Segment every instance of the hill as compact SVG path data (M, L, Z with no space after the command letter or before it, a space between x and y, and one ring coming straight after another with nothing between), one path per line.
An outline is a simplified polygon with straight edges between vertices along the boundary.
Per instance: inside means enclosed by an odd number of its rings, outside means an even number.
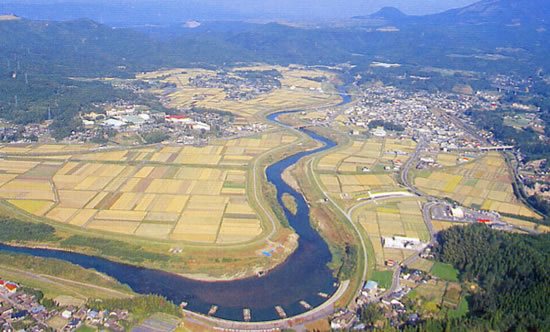
M441 13L422 16L397 17L393 21L397 19L401 22L420 24L442 24L446 25L469 24L477 25L488 24L494 24L514 26L527 25L542 25L546 26L550 24L550 2L543 0L482 0L466 7L449 10Z
M230 66L237 63L259 62L277 64L331 65L345 63L354 65L350 75L365 73L368 80L386 75L387 69L374 70L369 66L373 61L402 64L399 68L391 69L396 77L411 74L429 75L435 79L422 84L437 89L451 89L457 83L477 84L479 89L487 84L482 80L475 80L456 74L451 77L445 77L433 72L426 73L424 69L436 67L451 70L476 72L485 76L503 72L524 77L550 71L550 33L541 27L548 6L540 0L485 0L471 6L439 14L422 17L407 16L394 8L385 8L369 17L370 21L395 22L398 29L386 30L360 26L343 27L301 28L273 23L257 24L238 22L206 22L192 29L179 25L164 28L142 27L133 29L117 29L86 19L62 22L15 19L11 15L0 21L0 57L6 60L0 66L0 116L21 123L46 120L49 113L56 119L67 122L80 110L95 102L119 98L133 98L129 92L115 89L105 82L73 79L105 77L133 78L136 73L167 67L210 67ZM512 17L519 18L518 24L501 24L496 18L508 22ZM541 8L538 13L533 8L540 4Z

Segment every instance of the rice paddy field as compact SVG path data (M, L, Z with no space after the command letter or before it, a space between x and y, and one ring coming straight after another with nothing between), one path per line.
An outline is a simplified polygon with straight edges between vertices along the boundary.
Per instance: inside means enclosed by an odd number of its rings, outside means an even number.
M231 71L223 73L228 77L239 77L238 71L252 71L277 70L284 76L278 79L281 83L281 88L260 94L251 99L240 99L230 98L224 87L210 88L202 88L193 86L190 81L200 76L214 78L222 72L196 68L173 69L147 73L137 77L142 80L160 80L165 83L175 84L175 88L151 91L161 96L165 101L165 106L173 108L181 108L202 107L230 111L238 117L246 120L261 112L288 109L298 109L304 107L312 107L338 103L340 99L339 95L328 92L330 88L327 83L314 81L315 79L324 78L328 81L334 79L335 75L331 72L314 69L308 69L296 66L287 67L260 65L259 66L235 68ZM246 93L246 87L240 90Z
M391 249L383 248L382 239L384 237L402 236L405 237L418 238L423 241L429 241L430 236L423 219L421 207L421 202L415 199L405 199L398 201L393 201L374 203L359 209L353 213L352 217L364 230L373 246L377 268L382 268L385 261L389 259L399 262L407 258L411 253L411 251L405 250Z
M414 184L421 190L432 196L447 197L465 206L485 210L492 210L507 214L533 218L539 218L535 213L516 199L512 186L512 177L502 156L496 152L491 152L486 155L470 163L444 169L419 171L415 172Z
M388 171L396 171L409 157L416 147L416 143L410 139L388 138L370 138L365 140L354 140L349 147L326 155L320 158L315 168L326 191L333 194L344 194L349 198L360 198L370 192L382 192L395 190L398 186L393 173Z
M249 164L256 156L275 147L292 142L297 137L282 133L269 133L261 136L220 141L204 147L182 146L162 146L112 151L66 154L65 151L74 151L59 145L54 148L32 145L16 148L30 151L42 151L42 155L23 156L7 155L0 159L0 198L29 214L78 227L98 231L157 239L175 240L199 243L222 244L244 243L260 236L264 230L259 217L248 201L247 186ZM1 146L0 150L5 149L21 153L10 146Z

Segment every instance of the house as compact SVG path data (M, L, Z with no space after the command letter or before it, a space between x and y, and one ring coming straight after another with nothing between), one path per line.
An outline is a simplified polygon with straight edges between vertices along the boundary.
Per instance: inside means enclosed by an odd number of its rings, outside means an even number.
M210 125L200 122L196 122L191 125L194 130L201 130L210 131L211 128Z
M38 313L46 310L46 308L44 306L40 305L41 306L32 307L30 310L32 314L38 314Z
M19 286L13 283L6 283L5 286L4 286L7 291L12 294L16 292L18 290Z
M106 121L105 120L104 125L113 128L118 128L122 127L125 123L122 121L114 119L110 119Z
M28 312L24 310L22 311L12 313L10 318L13 320L19 320L24 318L28 313Z
M170 122L176 124L190 124L194 121L192 119L187 116L183 115L166 115L165 117L165 121L168 122Z
M371 296L375 294L378 289L378 283L374 281L370 280L369 281L368 280L363 288L363 293L367 293L366 294Z
M68 310L65 310L61 315L63 318L69 320L67 319L71 319L72 315L72 312Z

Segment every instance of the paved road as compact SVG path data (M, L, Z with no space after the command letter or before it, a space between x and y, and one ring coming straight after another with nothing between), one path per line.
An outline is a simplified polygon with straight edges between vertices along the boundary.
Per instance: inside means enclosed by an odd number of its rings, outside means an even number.
M401 174L401 180L404 185L409 188L412 192L418 196L425 196L417 190L413 185L409 183L409 172L412 166L416 164L416 163L419 158L422 151L427 145L426 139L421 138L414 153L408 160L405 165L402 169Z
M362 281L366 281L368 264L367 265L368 257L366 248L366 244L362 234L356 225L353 221L350 213L344 211L326 192L322 191L322 188L318 181L318 180L315 176L313 167L314 159L311 159L309 163L310 168L311 176L316 185L322 192L326 199L327 199L346 217L356 232L360 240L363 253L364 257L365 257L364 268L362 277Z
M372 203L376 203L380 201L389 200L399 198L413 197L415 196L407 192L410 195L405 195L405 193L396 193L385 196L363 200L358 204L357 204L349 209L348 210L347 215L351 218L352 215L355 210L356 209L368 204Z
M404 185L407 186L410 191L421 197L431 200L432 198L418 191L408 180L408 174L412 166L415 165L420 156L422 151L427 145L426 139L421 138L416 150L407 162L401 172L401 180ZM401 288L400 283L401 266L408 266L420 258L420 250L402 262L400 266L396 267L393 274L392 282L392 286L383 294L378 298L384 298L397 291ZM437 203L433 202L428 202L422 207L423 218L430 235L430 240L428 244L430 246L436 243L436 232L431 221L431 209Z

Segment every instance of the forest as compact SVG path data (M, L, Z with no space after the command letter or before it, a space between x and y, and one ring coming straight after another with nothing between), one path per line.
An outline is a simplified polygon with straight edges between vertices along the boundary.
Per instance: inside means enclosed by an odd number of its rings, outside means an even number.
M488 329L505 330L534 330L545 331L550 330L550 307L547 302L550 295L550 234L531 235L496 231L482 225L477 224L465 227L453 227L440 233L436 250L437 260L454 265L460 272L461 281L475 284L479 287L468 296L471 313L461 321L429 323L444 326L450 324L482 330Z
M56 239L55 234L55 228L49 225L43 224L38 224L16 220L8 217L0 217L0 242L19 241L53 241Z

